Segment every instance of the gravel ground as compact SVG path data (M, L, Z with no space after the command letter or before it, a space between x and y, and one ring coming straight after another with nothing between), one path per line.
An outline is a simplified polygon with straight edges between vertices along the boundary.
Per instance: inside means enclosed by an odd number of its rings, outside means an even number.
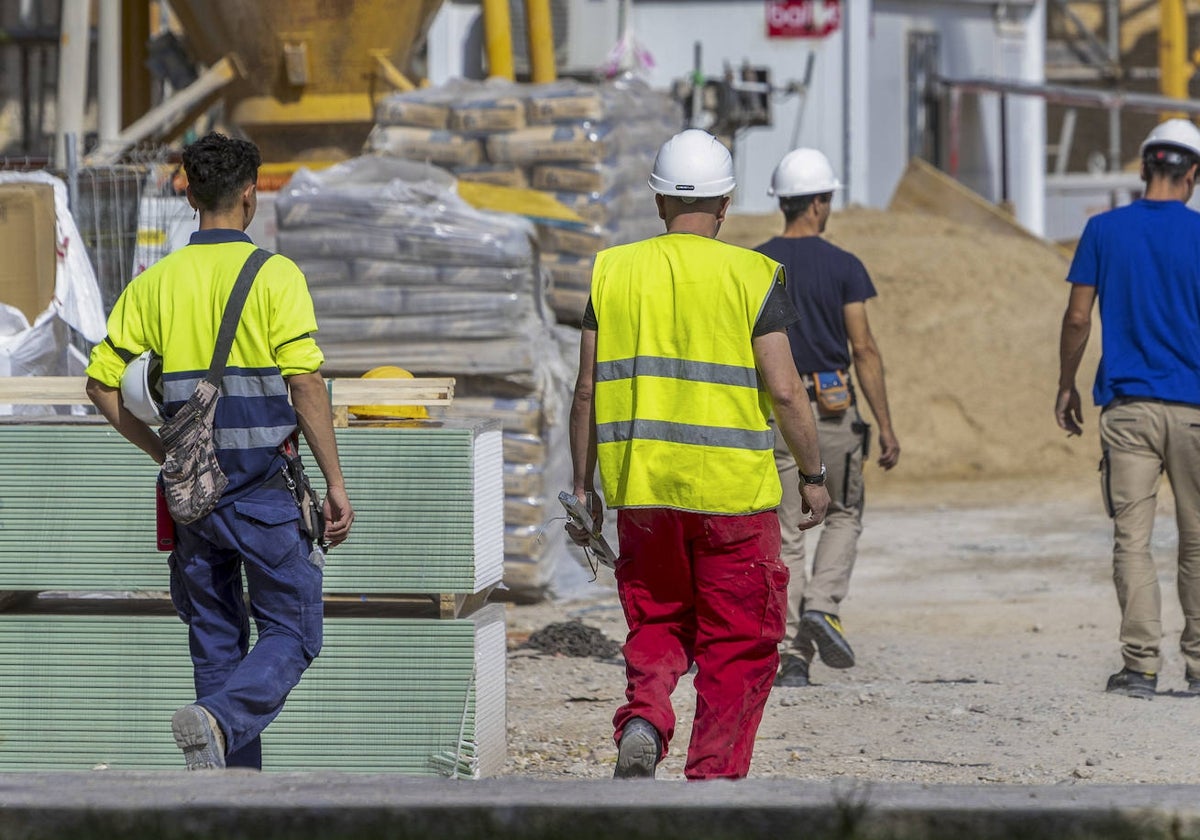
M1104 680L1121 665L1116 639L1119 614L1111 581L1109 525L1093 492L1032 492L1030 484L974 485L892 495L868 507L858 566L841 616L859 661L853 669L838 672L814 663L811 688L773 690L759 731L751 776L812 780L842 778L862 782L1089 784L1200 783L1194 740L1200 727L1200 697L1187 696L1178 642L1182 621L1174 586L1175 531L1170 497L1162 499L1155 540L1164 604L1164 668L1154 701L1106 695ZM508 606L508 760L503 773L540 779L609 778L616 759L610 719L623 698L624 674L619 649L626 628L610 577L573 587L570 596L529 606ZM694 705L690 676L676 690L677 734L657 778L680 780Z

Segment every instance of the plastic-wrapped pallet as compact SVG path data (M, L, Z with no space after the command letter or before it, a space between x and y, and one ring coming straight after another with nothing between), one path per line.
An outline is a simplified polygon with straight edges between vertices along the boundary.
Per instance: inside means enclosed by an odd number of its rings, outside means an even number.
M459 81L442 88L393 95L382 102L377 113L378 126L367 148L378 153L445 164L460 178L546 191L584 218L582 224L538 222L538 245L550 266L548 299L559 322L578 325L587 293L576 284L562 285L553 259L562 258L562 265L591 260L597 250L658 234L662 230L646 180L657 147L682 126L682 110L670 97L631 77L595 84L566 80L543 85L522 85L503 82L468 83ZM430 129L419 107L432 100L447 104L447 134L441 141L446 148L429 148L425 136L388 134L400 125L407 131ZM477 143L483 155L479 162L468 161L461 149ZM523 118L516 115L514 101L523 102Z
M382 364L398 365L420 376L454 376L456 381L455 417L498 417L502 424L506 483L504 583L515 597L537 601L551 590L555 567L568 550L550 520L560 515L555 495L569 483L570 470L566 428L567 398L574 373L563 360L546 299L533 224L519 216L478 211L458 197L453 176L437 167L381 155L357 158L318 173L300 170L280 194L277 203L279 251L295 260L307 277L315 305L327 375L357 375Z

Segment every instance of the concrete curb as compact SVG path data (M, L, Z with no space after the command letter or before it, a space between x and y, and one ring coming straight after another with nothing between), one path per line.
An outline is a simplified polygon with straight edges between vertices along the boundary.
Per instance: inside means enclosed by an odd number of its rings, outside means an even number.
M358 840L423 838L512 840L618 838L622 840L791 837L819 840L989 840L995 838L1098 840L1200 840L1200 786L945 786L844 784L752 779L739 782L544 781L513 778L461 781L337 773L167 772L101 772L0 774L0 836L6 840L140 840L144 838L251 840L310 837L325 840Z

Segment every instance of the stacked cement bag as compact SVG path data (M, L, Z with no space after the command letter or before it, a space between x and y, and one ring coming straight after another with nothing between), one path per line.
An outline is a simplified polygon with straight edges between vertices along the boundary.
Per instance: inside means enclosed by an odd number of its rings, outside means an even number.
M454 178L438 167L380 156L353 159L319 173L301 169L277 197L278 251L295 260L307 277L320 325L318 340L327 359L322 372L332 376L357 376L378 365L398 365L420 376L455 376L454 414L498 419L504 430L506 504L505 583L517 597L535 600L549 591L558 559L567 554L561 527L546 526L559 512L556 494L569 483L570 469L566 428L567 396L574 376L562 358L537 259L536 230L524 217L475 210L456 195Z
M535 220L543 265L549 277L548 299L561 323L578 325L587 296L592 258L598 250L662 232L646 179L658 146L682 126L682 111L672 99L631 78L598 84L564 81L543 85L522 85L505 82L462 83L388 97L377 110L377 125L367 142L368 152L435 163L451 170L459 178L546 191L583 218L581 223Z

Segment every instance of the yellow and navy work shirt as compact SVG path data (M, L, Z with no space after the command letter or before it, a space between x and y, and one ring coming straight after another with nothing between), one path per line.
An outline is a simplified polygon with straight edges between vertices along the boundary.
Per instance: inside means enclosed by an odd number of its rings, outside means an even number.
M773 458L774 434L767 423L773 404L757 372L752 343L756 322L776 283L782 281L782 266L758 253L692 234L668 234L599 252L594 265L591 294L597 325L594 404L599 465L605 498L612 507L662 507L713 514L749 514L778 507L782 490Z
M276 253L263 264L247 297L220 389L213 423L219 462L229 481L222 505L253 487L266 476L280 444L295 430L298 421L289 400L285 377L318 371L324 358L311 335L317 328L313 305L303 274L292 261ZM157 262L133 280L117 300L108 319L108 336L93 349L87 375L106 385L118 388L127 361L149 349L163 357L163 416L170 418L187 400L209 369L225 305L241 268L256 246L240 231L215 229L194 232L188 245Z

